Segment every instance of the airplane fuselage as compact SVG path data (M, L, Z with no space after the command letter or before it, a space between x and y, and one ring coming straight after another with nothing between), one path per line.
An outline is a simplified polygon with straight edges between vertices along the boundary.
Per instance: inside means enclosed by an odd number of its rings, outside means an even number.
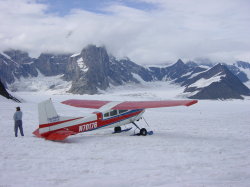
M80 133L95 130L101 128L110 128L125 125L133 122L140 119L145 110L143 109L138 109L134 110L112 110L105 112L99 112L93 113L85 117L76 117L78 118L66 117L59 116L56 120L52 122L47 124L43 124L39 125L39 132L42 137L46 137L50 134L58 131L65 130L72 131L76 133Z

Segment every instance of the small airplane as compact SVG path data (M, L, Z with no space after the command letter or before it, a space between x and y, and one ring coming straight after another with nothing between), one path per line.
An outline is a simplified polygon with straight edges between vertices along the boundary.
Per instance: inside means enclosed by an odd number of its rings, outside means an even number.
M110 101L88 100L77 100L73 99L64 101L61 103L68 105L76 107L85 108L98 109L98 112L91 113L87 116L83 117L71 117L59 116L56 111L52 102L50 98L38 104L39 124L39 128L32 133L40 138L45 138L46 140L59 141L66 139L68 136L97 129L110 127L114 128L114 133L118 133L130 130L132 127L128 129L122 130L121 126L132 123L140 132L136 135L140 135L144 136L153 134L153 131L147 131L146 128L141 128L134 122L140 120L143 114L147 108L169 107L178 106L189 106L197 103L197 100L175 100L153 101L126 101L122 102L118 101Z

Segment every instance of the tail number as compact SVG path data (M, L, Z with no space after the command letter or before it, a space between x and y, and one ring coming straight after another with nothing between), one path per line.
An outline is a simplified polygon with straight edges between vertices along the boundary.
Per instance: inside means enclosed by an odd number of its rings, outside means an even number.
M79 132L81 132L91 130L97 128L97 122L93 122L91 123L79 126Z

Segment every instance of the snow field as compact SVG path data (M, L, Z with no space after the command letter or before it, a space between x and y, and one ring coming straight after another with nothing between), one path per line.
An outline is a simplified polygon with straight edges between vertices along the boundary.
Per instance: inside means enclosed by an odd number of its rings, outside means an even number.
M83 116L95 110L76 108L60 104L61 101L72 98L83 99L114 100L157 100L170 98L168 93L155 89L148 91L143 90L131 91L125 90L116 91L105 94L92 96L86 95L52 95L44 93L15 93L27 102L19 104L0 98L0 124L1 128L0 135L0 186L16 187L37 186L66 186L125 186L182 186L186 187L215 186L223 187L230 186L250 186L250 127L249 108L250 100L216 101L201 101L197 104L189 107L177 107L153 109L146 110L144 116L154 131L154 135L144 137L130 136L134 130L120 134L111 134L113 129L98 130L73 136L62 142L54 142L34 137L32 133L38 126L37 103L48 98L52 99L59 114L69 116ZM25 137L14 138L12 117L16 106L21 106L24 113L23 121ZM144 126L142 119L138 124Z

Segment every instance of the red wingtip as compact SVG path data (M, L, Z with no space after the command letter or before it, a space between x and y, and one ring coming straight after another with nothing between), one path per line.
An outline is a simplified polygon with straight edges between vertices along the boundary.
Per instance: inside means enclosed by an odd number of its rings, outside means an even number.
M186 106L190 106L194 104L198 103L198 100L191 100L190 102L186 104Z

